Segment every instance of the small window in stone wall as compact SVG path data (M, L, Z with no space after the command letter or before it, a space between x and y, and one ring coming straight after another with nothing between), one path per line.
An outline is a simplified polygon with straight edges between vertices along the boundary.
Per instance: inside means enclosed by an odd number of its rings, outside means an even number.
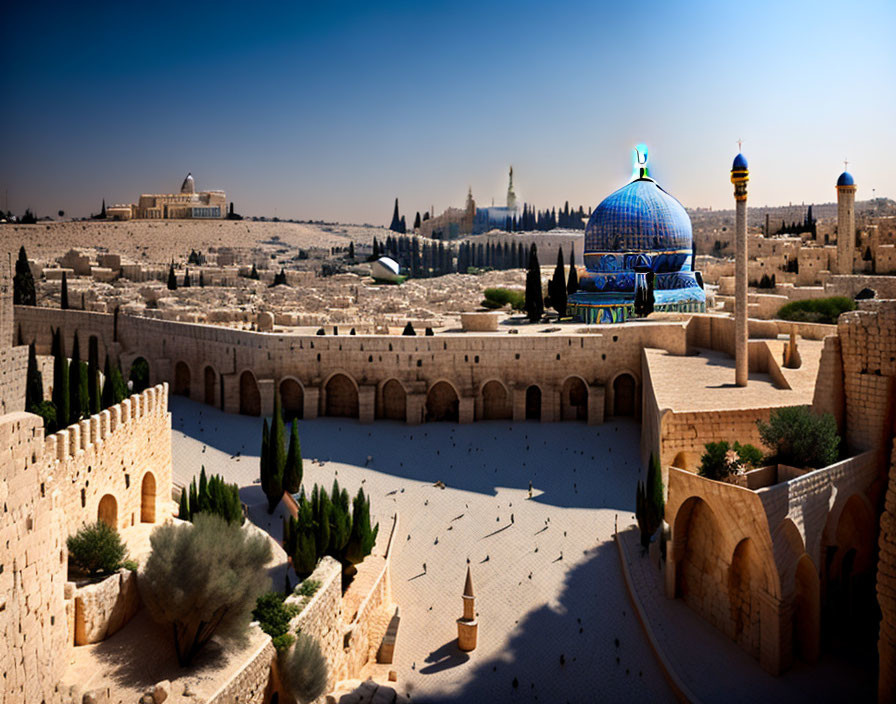
M81 504L82 508L86 508L86 492L84 488L82 488L81 491Z
M515 354L515 359L518 360L520 359L520 354L518 353Z
M126 489L130 487L130 476L129 474L125 474L125 481Z
M417 360L417 367L422 367L422 360Z
M477 354L474 358L474 363L478 364L479 362L479 357Z

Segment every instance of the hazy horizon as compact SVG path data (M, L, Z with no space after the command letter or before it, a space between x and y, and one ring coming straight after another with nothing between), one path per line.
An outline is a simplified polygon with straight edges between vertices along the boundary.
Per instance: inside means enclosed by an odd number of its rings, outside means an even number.
M14 98L0 115L3 155L0 171L1 205L20 215L28 207L43 215L86 216L105 203L135 202L140 193L175 192L188 170L200 189L222 188L243 215L388 225L395 196L410 224L416 211L462 206L469 186L479 205L503 204L511 163L518 197L542 209L563 205L592 207L630 178L632 145L641 141L649 145L651 174L688 208L731 209L733 202L728 173L740 137L751 168L750 203L756 206L831 202L844 157L856 179L859 200L896 196L895 92L896 54L890 40L896 27L896 5L870 1L843 5L825 2L794 8L763 2L740 5L643 3L635 7L564 1L547 9L535 3L390 3L387 8L351 3L232 8L200 3L155 6L151 17L133 7L13 6L8 11L7 26L16 28L2 48L5 93Z

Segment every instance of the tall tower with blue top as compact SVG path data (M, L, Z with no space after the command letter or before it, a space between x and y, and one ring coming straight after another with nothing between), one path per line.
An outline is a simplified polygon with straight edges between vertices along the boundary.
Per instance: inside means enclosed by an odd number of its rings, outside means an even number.
M853 176L845 170L839 177L836 184L838 201L837 264L838 274L849 275L853 273L855 242L855 198L856 186ZM844 162L846 167L849 162Z
M587 323L619 323L633 317L641 317L653 310L673 312L704 312L706 297L692 266L693 247L691 222L682 204L661 188L649 174L646 147L640 144L635 150L633 180L603 200L594 210L585 228L584 245L585 271L579 275L579 290L568 298L571 314Z
M749 361L748 356L748 282L747 259L747 184L749 180L748 162L740 150L732 163L731 174L731 181L734 186L735 208L735 355L735 381L737 386L746 386L748 382Z

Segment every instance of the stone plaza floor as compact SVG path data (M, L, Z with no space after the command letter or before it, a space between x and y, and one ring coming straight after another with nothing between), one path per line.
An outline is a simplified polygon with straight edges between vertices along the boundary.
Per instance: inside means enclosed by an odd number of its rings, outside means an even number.
M373 517L384 526L396 510L400 516L392 563L393 598L402 610L393 666L398 675L397 690L420 702L670 702L675 700L633 611L624 583L613 535L615 527L630 524L639 465L640 426L634 422L612 422L593 428L580 423L489 422L412 426L384 421L364 426L354 420L318 419L299 422L306 491L316 482L329 488L335 478L353 495L361 485L370 497ZM227 414L182 398L172 396L174 482L187 483L204 465L208 473L222 473L229 482L237 482L254 521L278 538L281 530L280 512L268 518L257 476L262 419ZM468 559L471 565L479 623L479 647L470 654L456 649L456 620L462 613L461 595ZM527 498L530 480L534 488L532 500Z

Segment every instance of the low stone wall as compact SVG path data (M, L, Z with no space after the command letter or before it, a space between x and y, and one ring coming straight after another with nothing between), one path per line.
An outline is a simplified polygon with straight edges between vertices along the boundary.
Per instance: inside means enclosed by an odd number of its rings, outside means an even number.
M236 672L207 700L207 704L263 704L267 699L272 666L276 659L277 654L270 638L266 637L260 647L250 656L242 667Z
M97 583L87 584L75 588L74 597L74 645L78 646L100 642L117 632L127 624L137 611L140 601L137 585L137 573L127 569L122 569L117 573Z

